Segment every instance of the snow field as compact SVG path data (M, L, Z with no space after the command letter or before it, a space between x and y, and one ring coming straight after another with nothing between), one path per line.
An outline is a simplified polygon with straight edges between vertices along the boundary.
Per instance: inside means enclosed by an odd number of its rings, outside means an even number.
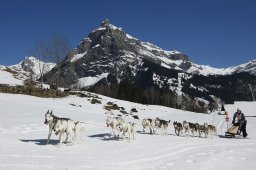
M188 112L160 106L149 105L149 106L109 98L102 96L102 104L92 104L85 98L81 98L74 96L58 99L50 99L33 97L24 95L4 94L0 93L0 169L17 169L21 170L40 169L48 170L57 169L148 169L175 169L179 170L184 169L242 169L254 169L256 164L256 144L254 131L256 126L253 122L256 118L248 117L248 132L250 139L232 139L220 138L217 136L210 136L208 139L196 137L176 136L172 126L168 128L168 136L161 136L161 130L157 130L157 135L152 135L148 134L149 130L146 128L146 134L142 133L141 121L135 120L137 132L135 135L136 140L107 140L103 138L112 130L106 127L105 120L107 116L103 107L108 101L115 102L118 106L122 106L129 112L131 108L135 107L138 111L138 115L140 119L147 118L154 118L159 117L163 119L182 122L183 120L201 123L206 122L218 126L219 134L225 133L225 116L216 114L208 115ZM52 110L55 115L61 117L68 117L74 120L82 121L86 123L86 128L82 135L82 141L78 140L74 146L67 146L57 147L58 137L53 134L49 145L45 145L46 140L48 133L48 127L43 124L44 120L44 115L48 109ZM225 109L231 112L238 106L243 110L246 115L253 115L253 110L256 106L256 102L239 102L232 105L227 105ZM133 120L126 116L127 121ZM117 114L118 110L113 112Z

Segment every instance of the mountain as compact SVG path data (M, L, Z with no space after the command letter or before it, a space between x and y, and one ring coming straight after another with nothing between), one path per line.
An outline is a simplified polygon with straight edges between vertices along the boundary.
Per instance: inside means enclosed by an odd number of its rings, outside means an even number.
M210 66L204 65L200 65L193 63L192 64L192 65L186 72L194 74L198 74L207 76L208 75L230 75L235 73L239 73L246 72L253 75L256 75L256 60L254 60L247 62L247 63L236 66L225 68L215 68Z
M221 69L196 64L191 61L188 56L178 51L167 51L150 43L141 41L128 34L122 29L111 24L109 20L106 20L101 23L100 27L89 33L87 38L82 39L77 48L73 49L65 59L60 64L45 75L45 80L49 83L53 83L58 72L60 70L59 76L60 86L68 87L74 89L86 89L109 96L122 99L153 104L160 104L173 107L179 107L193 103L193 104L185 107L194 107L192 105L196 105L200 108L207 108L208 106L221 101L228 102L233 102L233 98L244 100L251 100L251 95L247 94L254 93L256 96L256 79L255 75L256 65L255 60L239 66ZM236 82L240 82L235 86L228 85ZM252 87L253 91L249 91L248 84ZM228 91L227 96L223 97L227 89ZM231 98L231 100L224 100L227 98ZM202 83L197 84L197 80ZM212 84L206 84L207 81ZM218 81L220 77L222 81ZM237 97L229 97L231 96L239 96Z
M18 73L16 72L15 72L7 67L2 65L0 65L0 85L4 84L5 85L9 85L14 86L19 85L23 85L23 80L17 78L14 76Z
M138 72L144 69L143 64L145 60L158 64L167 69L176 68L181 70L187 67L191 64L187 56L177 51L165 51L160 48L149 43L142 42L126 33L122 29L115 26L110 23L109 20L105 20L98 29L95 30L90 33L87 38L83 39L79 44L77 48L72 51L72 54L67 57L61 64L61 75L62 85L67 87L72 85L80 88L84 86L92 85L110 74L116 76L116 81L120 82L122 80L136 77ZM51 79L52 75L48 75L48 79Z
M41 61L36 58L32 56L28 57L25 57L24 60L17 64L9 66L7 67L13 70L18 73L21 77L19 78L27 78L25 77L29 76L30 72L32 72L33 77L35 80L41 77L40 70L40 68L44 70L43 72L46 73L50 71L56 64L52 63L49 63Z
M52 63L48 63L41 61L40 61L34 57L30 56L32 57L25 57L24 60L17 64L9 66L4 66L0 65L0 84L15 85L23 85L23 81L29 78L30 77L30 73L32 72L32 76L34 80L37 80L41 76L39 67L42 67L44 71L44 74L50 71L56 64Z

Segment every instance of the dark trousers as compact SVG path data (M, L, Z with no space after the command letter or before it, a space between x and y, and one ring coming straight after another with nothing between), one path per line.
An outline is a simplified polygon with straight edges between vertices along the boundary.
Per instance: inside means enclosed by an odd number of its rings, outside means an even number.
M248 120L243 120L245 121L240 121L240 122L233 124L240 127L240 132L244 133L243 134L243 137L246 137L247 135L246 129L247 121Z

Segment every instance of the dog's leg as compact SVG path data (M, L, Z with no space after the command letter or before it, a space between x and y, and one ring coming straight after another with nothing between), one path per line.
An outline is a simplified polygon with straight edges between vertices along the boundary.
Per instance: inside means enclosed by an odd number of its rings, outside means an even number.
M47 140L46 145L48 145L52 132L52 128L49 127L48 139Z
M115 132L113 131L116 130L117 130L115 121L113 124L113 130L112 128L114 135L114 137L117 138L117 136ZM118 138L119 136L119 132L117 132L118 134Z
M66 132L66 138L64 142L65 143L67 143L69 134L70 133Z
M110 138L112 136L116 137L113 127L110 133Z
M62 144L62 132L60 132L59 137L59 146L63 145Z
M75 144L76 138L75 137L75 133L73 132L70 134L71 138L71 143L72 145Z
M134 129L132 130L133 140L135 140L135 130Z
M125 137L125 131L123 130L122 138L124 141Z
M151 128L149 125L150 134L153 134L152 126Z

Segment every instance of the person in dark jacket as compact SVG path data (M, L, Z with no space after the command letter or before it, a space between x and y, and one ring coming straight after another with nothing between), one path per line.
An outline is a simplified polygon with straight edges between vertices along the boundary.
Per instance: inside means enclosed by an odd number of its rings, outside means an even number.
M232 124L233 124L240 127L240 131L243 133L243 137L246 138L248 134L247 134L246 130L247 120L245 118L244 112L243 114L242 111L238 108L236 113L235 113L233 117Z

